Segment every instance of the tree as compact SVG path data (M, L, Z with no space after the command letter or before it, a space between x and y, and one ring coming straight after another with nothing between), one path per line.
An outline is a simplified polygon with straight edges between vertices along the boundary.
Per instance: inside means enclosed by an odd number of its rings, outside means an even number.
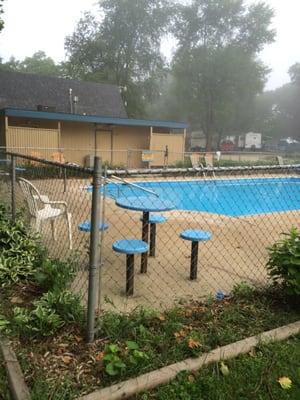
M3 0L0 0L0 17L3 13ZM3 22L2 18L0 18L0 31L3 29L4 25L4 20Z
M0 64L0 69L5 70L21 72L37 74L41 75L62 76L62 71L60 65L56 65L52 58L48 57L44 51L39 51L35 53L30 57L27 57L22 61L17 60L13 55L7 62Z
M240 129L251 125L255 95L262 91L268 70L257 59L257 55L264 45L274 40L274 32L269 28L273 12L265 3L257 3L246 7L243 0L193 0L191 4L186 6L181 6L175 25L174 34L178 41L178 48L173 61L173 71L176 82L175 95L179 96L182 106L182 111L191 123L201 127L206 136L207 142L207 151L211 150L213 138Z
M296 63L290 67L288 73L289 71L290 78L292 83L297 85L300 86L300 63Z
M80 20L74 33L66 38L65 45L69 61L65 64L66 75L71 77L113 83L123 88L123 96L128 105L127 110L129 115L134 116L143 114L145 101L155 97L158 92L158 84L165 71L165 61L160 51L161 39L167 30L171 12L168 0L104 0L99 3L102 18L100 22L92 14L87 14Z
M300 140L300 63L297 63L290 67L289 71L291 82L286 84L279 88L273 91L266 92L259 96L256 101L256 115L255 124L256 128L271 140L275 145L281 137L291 137Z

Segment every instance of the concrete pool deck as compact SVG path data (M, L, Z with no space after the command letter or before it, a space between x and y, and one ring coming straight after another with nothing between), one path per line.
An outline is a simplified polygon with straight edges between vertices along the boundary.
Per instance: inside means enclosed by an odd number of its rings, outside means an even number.
M114 309L121 312L128 312L139 306L161 310L168 308L178 301L203 298L215 294L217 290L230 291L235 284L246 282L256 285L263 285L268 281L265 265L267 261L267 247L280 238L280 234L289 230L292 225L297 227L300 223L300 211L293 211L242 217L231 217L210 213L182 211L178 210L163 213L169 220L165 223L157 226L157 256L149 259L147 274L140 274L140 256L135 259L135 293L130 299L125 296L125 256L115 253L112 249L112 243L116 240L124 238L141 238L141 213L122 209L116 206L114 200L106 198L105 221L110 225L104 236L101 299L102 309ZM63 181L56 179L34 181L43 194L48 194L51 199L67 201L73 218L74 251L81 265L72 288L81 293L85 300L87 295L88 275L88 245L89 235L78 231L77 224L90 219L91 195L82 188L90 183L90 180L68 179L68 190L63 194ZM179 234L186 229L198 229L210 231L213 235L212 240L199 244L198 280L189 281L190 255L190 243L180 239ZM59 239L56 243L52 241L50 233L50 224L45 224L43 231L43 239L53 257L66 257L70 254L67 248L67 231L64 221L57 223ZM143 180L156 180L152 176ZM137 178L131 181L142 180ZM231 175L228 179L234 179ZM163 180L160 176L157 180ZM215 179L227 179L223 177ZM204 179L197 177L193 179Z

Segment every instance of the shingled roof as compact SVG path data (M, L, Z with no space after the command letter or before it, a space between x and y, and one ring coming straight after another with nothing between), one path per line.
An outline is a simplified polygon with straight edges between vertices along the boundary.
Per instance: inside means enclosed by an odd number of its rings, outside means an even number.
M23 73L2 71L0 73L0 109L9 108L13 108L29 110L37 110L38 105L49 107L56 112L70 113L70 108L69 89L72 89L73 96L78 96L77 113L79 114L104 116L126 118L127 116L119 90L116 85L104 84L67 79Z

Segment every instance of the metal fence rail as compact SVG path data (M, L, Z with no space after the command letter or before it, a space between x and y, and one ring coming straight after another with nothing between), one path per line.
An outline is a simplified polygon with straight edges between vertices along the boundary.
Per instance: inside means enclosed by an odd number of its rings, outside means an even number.
M267 247L271 245L293 226L300 226L300 188L299 165L241 167L203 168L110 169L105 168L95 184L95 170L42 160L34 157L6 152L5 156L10 161L1 167L0 184L0 200L11 205L13 215L26 207L23 195L18 184L18 178L23 177L35 185L42 195L48 196L50 200L61 200L66 202L72 217L73 250L69 250L67 227L63 220L57 223L57 242L52 239L51 224L44 223L39 233L50 255L59 259L75 258L78 266L77 274L72 286L73 290L80 294L84 303L88 304L88 296L93 292L89 304L93 308L100 306L104 310L113 309L120 312L129 312L139 306L160 309L172 307L176 302L205 297L221 290L228 293L236 283L246 282L257 286L269 283L265 267L268 257ZM112 250L115 241L124 240L142 239L146 239L156 248L148 253L146 273L140 273L141 255L136 254L134 262L134 275L128 277L129 269L132 275L132 263L126 264L126 255ZM145 205L156 207L158 201L174 205L171 209L159 212L150 212L149 222ZM188 235L182 232L196 230L206 232L208 236L186 241ZM119 199L133 199L140 207L124 208L117 204ZM81 226L86 221L92 222L91 230ZM92 264L93 285L89 281L89 268ZM128 283L132 285L133 295L126 294ZM100 202L92 211L92 197ZM194 262L198 245L198 263ZM94 239L90 240L90 231L94 232ZM93 197L93 176L96 189ZM156 220L151 220L155 216L163 217ZM91 261L91 253L95 256Z

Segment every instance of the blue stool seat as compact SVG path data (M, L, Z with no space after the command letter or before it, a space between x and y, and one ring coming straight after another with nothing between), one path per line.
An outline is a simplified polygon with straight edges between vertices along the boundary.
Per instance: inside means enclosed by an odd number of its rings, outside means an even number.
M91 222L87 221L84 222L78 225L78 229L81 231L86 232L90 232L91 230ZM105 223L100 223L98 229L100 230L98 231L103 231L107 230L109 226Z
M112 247L115 252L126 254L126 295L128 296L133 295L134 291L134 254L140 254L148 252L149 248L148 244L142 240L132 239L126 240L121 240L114 242Z
M149 216L149 224L156 224L163 223L167 221L167 218L162 215L156 215L154 214ZM140 221L143 221L143 219L141 216Z
M149 249L149 245L145 242L141 240L134 239L130 239L128 240L121 240L114 242L112 247L114 251L125 254L133 255L136 254L141 254L147 252Z
M212 236L210 232L198 230L187 230L180 233L180 237L185 240L191 241L192 242L191 251L191 258L190 275L190 279L193 280L197 279L197 274L198 254L198 250L199 242L204 241L210 240Z
M210 232L198 230L187 230L182 232L181 231L180 237L185 240L193 241L194 242L205 241L210 240L212 236Z

